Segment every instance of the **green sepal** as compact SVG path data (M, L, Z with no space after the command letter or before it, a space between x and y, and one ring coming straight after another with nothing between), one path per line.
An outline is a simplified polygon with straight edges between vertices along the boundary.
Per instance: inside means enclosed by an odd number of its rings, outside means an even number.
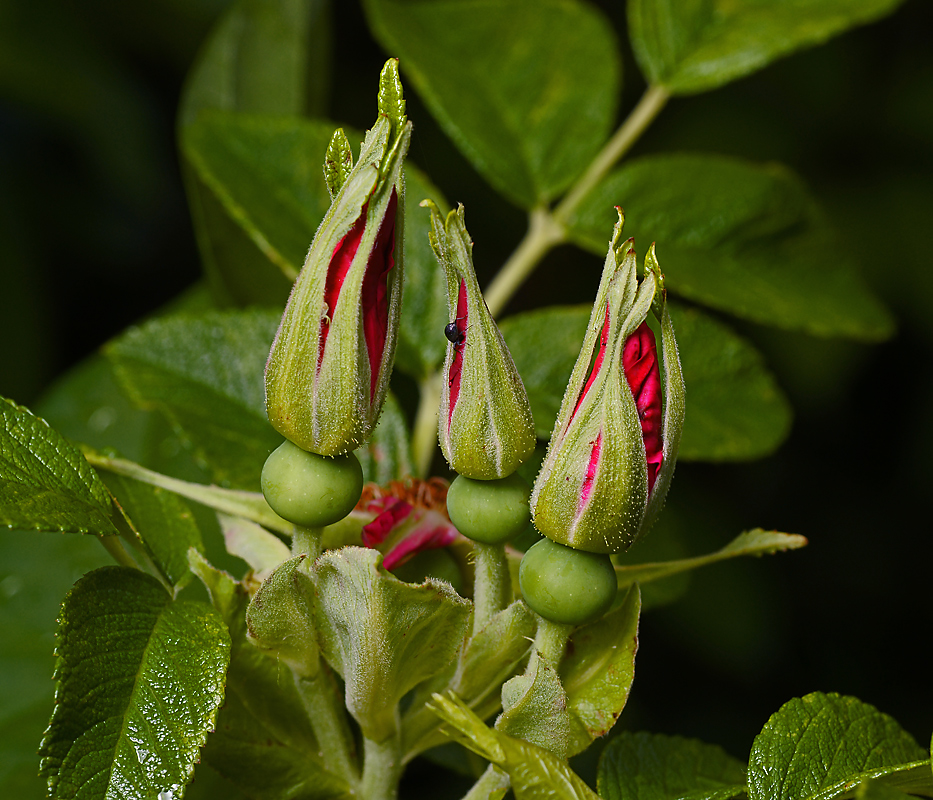
M325 157L324 168L325 182L332 201L334 200L348 178L353 166L353 156L351 147L343 129L339 127L334 133L328 146Z
M446 273L450 314L457 326L459 341L449 342L442 372L442 388L438 428L440 446L451 468L465 477L480 480L500 479L510 475L532 452L536 442L532 413L524 386L503 338L483 299L472 262L472 241L465 226L463 205L444 218L433 201L426 200L421 204L430 209L432 220L430 240L436 256ZM461 298L461 286L465 291L465 308Z
M455 695L443 696L436 693L432 700L432 708L456 732L454 738L466 747L495 764L509 774L516 800L600 800L597 796L569 766L565 760L545 749L489 728Z
M496 730L539 746L563 758L579 749L573 746L578 741L588 741L585 732L580 724L569 711L567 695L556 671L541 658L534 656L531 663L534 673L515 676L502 686L502 711L495 724Z
M399 75L399 60L391 57L385 64L380 75L378 98L378 109L380 114L384 114L391 121L393 129L395 135L407 123L406 108L406 103L404 99L403 90Z
M320 661L314 626L314 588L307 570L307 555L300 555L281 564L262 584L250 602L246 612L247 638L259 649L287 664L295 674L304 677L314 677L319 671Z
M385 399L394 358L400 312L403 271L404 205L403 162L410 142L411 123L397 124L382 112L366 134L357 163L348 174L317 231L289 299L266 365L266 408L272 426L286 438L305 450L326 456L344 454L362 445L373 432ZM364 330L363 282L383 224L387 223L394 202L394 251L375 255L379 258L393 257L393 266L387 273L387 306L386 337L377 363L371 361ZM335 251L359 222L363 227L359 243L331 309L327 303L328 273Z
M455 659L466 634L472 607L446 583L429 578L422 586L404 583L381 568L382 555L377 551L356 547L346 547L336 551L328 551L314 563L313 576L317 592L315 614L321 649L328 662L344 679L347 708L357 721L366 737L377 742L384 741L398 730L398 701L416 685L441 671Z
M683 424L684 393L683 380L672 327L663 294L663 279L652 247L647 256L643 280L638 280L633 240L622 240L623 213L617 208L619 216L608 251L599 288L581 350L571 374L542 467L533 489L531 501L534 525L557 543L592 552L611 553L626 550L653 520L663 503L673 472ZM649 493L647 458L639 413L623 367L623 350L628 339L645 321L652 308L662 318L662 346L659 361L663 367L662 416L663 463L653 487ZM593 364L598 348L602 348L601 361Z

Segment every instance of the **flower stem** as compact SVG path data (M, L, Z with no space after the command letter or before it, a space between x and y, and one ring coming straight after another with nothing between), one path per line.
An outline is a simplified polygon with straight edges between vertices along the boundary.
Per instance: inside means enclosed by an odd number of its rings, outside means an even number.
M310 559L308 563L313 563L320 555L322 551L322 537L323 529L319 528L311 528L295 525L293 529L292 537L291 550L293 556L304 554L308 555Z
M419 385L420 393L420 399L413 430L412 441L412 451L417 476L424 478L429 474L431 465L437 444L437 418L441 392L441 375L436 372L423 379Z
M380 743L364 737L364 766L359 795L366 800L396 800L398 793L398 785L403 769L398 731Z
M535 657L540 657L552 667L557 669L563 657L569 637L573 626L549 621L538 615L537 629L533 647L532 655L525 675L533 674Z
M529 226L525 236L483 293L488 309L493 316L497 316L504 308L520 286L550 250L565 240L566 233L562 225L557 223L547 208L534 208L529 215Z
M327 768L343 778L354 789L359 786L360 780L356 758L354 741L341 700L339 688L326 665L322 663L319 671L313 676L294 675L295 684L311 724L315 736L322 751Z
M487 544L473 541L475 560L474 607L473 636L483 629L492 617L507 606L512 598L512 584L504 544Z
M586 172L577 181L554 210L554 218L560 223L565 223L590 191L599 183L617 162L634 144L663 108L669 98L668 92L661 86L649 86L633 110L589 166Z
M494 793L499 792L507 788L510 782L509 776L493 764L489 764L486 770L464 797L463 800L488 800Z

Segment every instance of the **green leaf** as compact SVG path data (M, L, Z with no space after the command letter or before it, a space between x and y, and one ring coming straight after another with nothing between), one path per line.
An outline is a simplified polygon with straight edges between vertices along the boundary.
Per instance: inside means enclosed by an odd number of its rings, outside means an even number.
M855 795L856 800L905 800L910 796L905 793L893 788L886 786L879 781L874 780L870 780L861 783L856 790Z
M403 412L396 398L390 391L387 395L379 421L369 441L355 452L361 464L365 481L372 482L382 485L412 474L413 470L408 425Z
M0 651L0 770L0 794L18 800L42 800L46 798L45 783L39 776L39 759L36 750L53 706L54 684L49 679L54 667L53 649L57 615L61 608L62 597L85 572L113 562L95 537L40 534L30 531L4 531L0 539L0 629L4 638Z
M159 409L179 429L218 483L258 490L261 468L267 456L282 440L270 425L265 412L263 382L264 367L280 316L271 312L249 311L245 312L211 312L197 316L179 316L157 320L129 331L104 349L133 400L142 407Z
M775 450L789 432L790 407L756 351L724 325L698 311L671 306L671 311L687 390L686 415L679 456L683 460L741 460L760 457ZM501 329L521 375L531 403L538 437L549 437L568 380L583 340L591 309L587 306L553 306L512 316L502 322Z
M257 721L257 725L269 731L280 742L300 752L303 758L320 762L319 748L303 704L297 691L291 670L283 662L267 656L247 641L245 617L250 597L246 587L236 581L228 574L213 567L193 549L189 554L192 571L202 580L209 592L214 606L224 619L232 641L230 662L226 679L226 698L235 697Z
M112 505L108 490L77 448L30 411L0 397L0 523L10 528L109 535L117 532L111 519Z
M517 205L528 209L552 199L580 175L605 142L614 121L621 69L617 45L608 21L592 7L575 0L516 0L506 3L489 0L444 0L428 3L413 3L400 0L369 0L364 4L371 27L385 50L400 57L401 68L440 125L486 180Z
M755 739L749 756L748 791L749 800L770 800L775 797L797 800L816 798L823 800L843 795L864 780L877 778L896 785L905 774L922 772L928 794L931 782L928 753L890 717L858 699L834 694L813 693L800 698L792 699L773 715Z
M617 563L615 568L620 590L636 583L644 583L737 557L767 555L800 548L807 545L807 539L800 535L756 529L742 533L723 548L713 553L702 556L655 563L624 564L624 556L617 557L617 561L623 561L621 565Z
M239 0L221 17L201 51L189 75L179 111L179 120L182 127L193 123L201 111L217 109L251 113L291 114L321 113L327 99L330 59L330 33L328 3L324 0Z
M535 633L535 618L523 602L515 601L496 615L470 640L462 651L455 668L451 673L438 676L440 680L430 681L417 689L409 709L403 717L403 750L406 762L425 749L448 741L447 737L440 729L440 721L425 703L437 691L451 691L484 720L500 708L500 686L511 676L528 653Z
M230 8L214 29L189 76L179 112L179 130L183 152L190 127L207 112L218 111L283 115L322 114L327 104L329 89L331 35L327 0L241 0ZM283 304L290 282L246 233L231 217L211 187L187 161L182 165L186 188L205 269L215 298L227 304ZM262 200L274 204L275 193L263 193Z
M202 553L204 548L200 530L188 504L178 495L161 488L115 474L108 474L106 483L127 515L133 528L138 534L148 553L167 580L177 591L187 584L193 576L188 566L188 548L193 547Z
M437 673L454 660L465 636L470 616L470 603L457 595L446 583L429 579L421 586L403 583L381 568L381 553L357 547L347 547L340 550L327 552L315 562L313 572L318 595L315 610L321 647L326 659L345 681L346 704L368 738L381 742L395 730L396 707L400 699L417 684Z
M661 85L674 94L689 94L709 90L760 69L776 59L801 49L817 45L854 26L869 23L893 11L902 0L689 0L673 3L662 0L630 0L627 7L630 36L639 65L650 83Z
M744 795L746 784L745 765L716 746L685 738L624 731L611 741L604 751L599 763L597 790L604 800L726 800Z
M489 728L453 694L447 697L435 693L432 703L435 711L455 732L454 738L465 746L498 766L509 774L516 800L599 800L597 796L567 764L566 760L542 748Z
M207 605L189 601L174 602L156 580L134 570L107 566L82 577L66 598L62 610L55 676L59 682L54 712L41 746L42 768L52 798L105 798L116 792L140 797L179 794L188 781L223 698L224 677L229 655L230 639L220 617Z
M234 517L218 512L218 518L228 552L244 560L253 571L256 580L263 581L279 565L291 557L290 548L278 537L268 531L260 525L241 517Z
M322 800L349 797L347 784L299 749L285 744L278 739L244 707L238 696L234 695L225 702L219 715L215 732L210 736L204 751L205 761L221 774L236 784L252 800Z
M641 604L639 588L633 585L629 590L622 603L601 619L576 630L571 637L568 654L560 666L561 681L567 694L568 711L578 720L587 737L578 743L578 751L586 748L591 741L609 732L626 705L634 676L634 664L638 641L638 627Z
M878 341L893 334L892 318L862 281L855 264L797 177L778 165L759 165L728 157L686 154L647 157L631 161L609 175L586 196L568 224L572 238L579 244L602 257L614 220L614 205L626 208L626 234L658 244L658 256L668 289L682 296L756 322L823 335Z

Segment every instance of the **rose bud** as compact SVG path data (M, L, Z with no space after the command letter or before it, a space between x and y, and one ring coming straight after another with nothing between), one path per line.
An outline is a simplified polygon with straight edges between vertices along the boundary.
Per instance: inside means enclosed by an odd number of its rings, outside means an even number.
M684 418L684 384L673 329L667 308L663 279L652 247L646 258L644 279L638 282L633 240L620 241L623 219L620 211L584 342L565 393L544 462L533 489L531 503L534 525L552 540L570 547L597 553L623 552L650 526L662 506L672 476ZM652 308L660 322L662 343L663 389L654 336L645 319Z
M482 297L472 263L472 242L465 227L463 205L443 218L437 206L430 199L421 203L430 209L432 217L430 240L436 256L446 273L450 313L453 318L444 331L449 341L444 365L438 428L440 447L451 468L467 478L482 480L500 479L512 474L535 448L535 434L530 405L523 384L502 336Z
M311 244L307 258L293 288L266 365L266 403L269 419L275 429L304 450L327 456L345 453L365 443L378 421L394 360L402 287L403 163L410 142L411 124L407 121L396 59L389 59L380 75L379 118L365 137L357 164L352 167L352 156L342 130L337 130L325 157L325 175L333 200Z

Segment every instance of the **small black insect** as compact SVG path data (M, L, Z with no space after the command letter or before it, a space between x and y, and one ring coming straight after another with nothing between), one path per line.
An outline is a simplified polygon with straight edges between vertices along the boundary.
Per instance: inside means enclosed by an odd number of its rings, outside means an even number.
M444 330L445 336L449 341L455 345L461 345L465 340L466 335L465 331L460 331L456 320L447 324Z

